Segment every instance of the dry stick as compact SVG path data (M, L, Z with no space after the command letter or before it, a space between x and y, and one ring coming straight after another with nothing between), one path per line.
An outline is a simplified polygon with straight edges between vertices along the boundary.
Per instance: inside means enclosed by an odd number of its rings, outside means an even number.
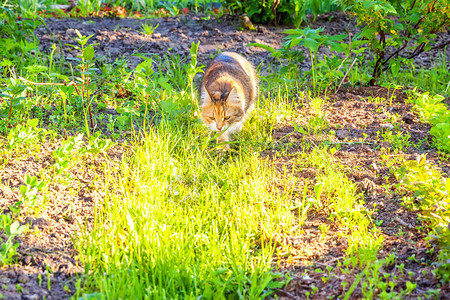
M290 299L297 299L296 295L293 294L289 292L282 289L276 288L278 289L276 289L279 294L283 294L286 297L290 297Z
M74 81L70 81L68 84L65 80L64 83L39 83L30 81L22 77L20 77L18 78L28 83L40 86L55 86L53 85L60 86L74 86L75 90L77 91L78 95L82 95L81 94L76 83ZM92 114L90 105L88 105L90 120L92 129L93 131L94 127L92 119ZM88 97L89 95L87 91Z
M394 218L395 222L396 221L400 224L410 229L411 229L414 227L404 221L398 217Z
M340 259L344 258L344 256L339 256L341 257L337 257L323 263L319 262L315 264L318 264L316 265L329 266L336 261Z
M8 124L9 124L11 117L12 110L13 104L15 97L12 97L10 101L10 104L8 116Z
M342 84L347 76L349 72L353 66L357 59L358 58L355 58L351 65L345 74L338 87L335 92L336 94L337 92L340 88Z
M66 81L63 83L39 83L30 81L24 78L19 76L19 80L20 79L28 83L39 86L55 86L53 85L60 86L74 86L75 89L79 95L81 95L80 91L79 91L76 83L72 81L71 80L68 84Z
M338 72L343 65L345 61L346 61L348 57L346 57L341 63L337 70L336 69L336 73ZM329 87L333 84L333 82L332 80L325 90L326 91L327 91Z
M382 70L379 69L382 68L382 60L385 55L385 46L381 47L384 49L380 52L376 61L372 75L372 79L369 81L369 85L373 86L374 85L375 85L378 80ZM378 29L380 36L379 42L382 46L386 44L385 34L383 30L382 31L380 27Z
M88 109L90 120L92 130L94 131L93 116L92 118L91 106L89 94L89 89L87 89L86 92L87 101L88 105ZM90 78L88 78L88 82L87 84L88 86L90 82Z

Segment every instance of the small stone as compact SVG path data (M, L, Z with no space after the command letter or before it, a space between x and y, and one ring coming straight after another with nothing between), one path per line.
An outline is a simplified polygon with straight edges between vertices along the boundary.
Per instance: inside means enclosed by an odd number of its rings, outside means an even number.
M24 264L28 265L31 264L32 260L32 257L28 255L26 256L25 256L23 260Z
M402 117L402 119L403 121L408 124L412 124L414 121L414 115L412 113L408 113L406 114Z
M431 286L431 281L427 279L425 279L421 281L421 285L424 287L428 287Z
M21 283L27 283L29 281L29 277L27 275L23 274L19 276L18 281Z
M36 294L28 295L23 294L25 295L22 295L22 299L27 300L38 300L39 298L40 297Z
M357 187L359 192L363 192L367 194L370 194L376 188L376 184L374 182L367 178L364 178L363 180L356 183Z
M257 26L257 30L259 34L260 33L267 34L268 32L268 31L265 27L261 26Z
M391 148L391 144L388 142L383 142L379 144L381 148L383 148L387 149Z
M385 128L389 128L392 129L395 127L393 125L389 123L384 123L386 124L381 124L381 127Z
M369 146L365 145L361 145L361 151L364 152L372 153L373 151Z
M345 138L349 137L350 134L348 130L343 129L339 129L341 130L336 131L336 134L337 138L341 139L345 139Z
M17 275L15 271L13 270L10 270L3 272L3 275L7 277L7 278L14 279L15 279Z

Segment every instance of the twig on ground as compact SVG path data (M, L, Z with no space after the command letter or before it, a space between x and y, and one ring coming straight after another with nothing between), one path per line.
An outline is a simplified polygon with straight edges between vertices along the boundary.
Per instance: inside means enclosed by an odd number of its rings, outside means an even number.
M337 93L341 86L347 76L349 72L353 66L357 59L356 57L345 74L338 87L335 91L335 93Z
M344 258L344 256L339 256L341 257L337 257L330 260L324 263L317 263L317 265L330 266L330 264L331 264L336 261L340 259Z
M297 299L297 297L293 294L282 289L277 289L277 292L282 295L288 297L292 298L293 299Z
M410 229L413 229L413 226L412 226L401 219L399 217L395 217L394 220L398 222L400 224Z

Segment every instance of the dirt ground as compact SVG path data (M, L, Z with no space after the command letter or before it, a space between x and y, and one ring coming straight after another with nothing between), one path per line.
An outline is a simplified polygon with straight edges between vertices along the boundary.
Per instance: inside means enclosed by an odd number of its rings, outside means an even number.
M397 194L391 185L397 183L395 177L389 172L389 168L382 164L382 155L392 146L387 143L382 144L376 143L377 132L389 125L385 112L398 113L404 122L402 132L411 135L410 140L414 146L422 139L430 140L429 126L420 122L412 112L410 104L405 104L406 96L404 92L396 91L396 98L391 107L388 102L383 104L369 103L368 97L381 97L388 99L392 92L382 87L366 87L362 88L348 88L331 97L331 101L326 105L327 121L337 135L329 141L342 146L335 154L341 164L347 166L346 173L347 177L356 183L359 192L363 192L366 209L373 209L375 203L378 210L372 217L375 221L382 222L379 228L384 239L383 248L379 253L379 258L383 258L392 253L396 253L397 258L396 265L405 264L405 273L412 272L411 281L417 284L417 288L407 299L423 298L427 289L439 287L439 282L432 276L430 264L437 258L427 252L428 248L425 239L426 235L415 228L421 224L417 219L417 212L410 211L401 205L402 195ZM337 237L341 228L328 220L325 213L308 214L308 220L302 228L305 233L299 236L285 237L284 244L292 248L289 259L279 259L275 262L284 270L289 270L294 274L291 282L284 290L280 290L278 294L283 299L305 299L306 292L312 292L312 285L320 289L311 299L326 299L331 296L335 299L343 294L342 282L352 283L358 274L354 272L347 274L337 273L325 284L322 279L324 274L316 271L317 267L325 271L328 266L335 270L339 259L345 258L346 240ZM434 149L425 144L421 148L409 147L406 151L393 155L414 161L419 155L426 154L427 159L439 167L444 174L450 175L450 162L441 160ZM302 137L301 133L296 132L291 125L275 130L274 137L284 143L294 142ZM270 156L281 171L285 168L291 166L296 157L295 153L303 150L293 147L288 157L277 158L269 152L264 154ZM304 169L295 175L304 182L306 178L311 185L315 185L315 170ZM450 284L441 287L440 299L450 299ZM344 143L348 139L362 138L364 133L367 137L364 144ZM330 230L326 236L322 237L318 226L323 224L331 225ZM350 299L359 299L363 297L358 285ZM399 272L392 267L381 272L399 276ZM398 287L406 288L406 280L398 280ZM304 107L302 111L306 120L311 113ZM417 261L409 259L414 254ZM317 144L322 141L318 137ZM391 186L386 188L386 182Z
M343 143L337 155L341 162L349 167L348 177L356 182L364 194L367 207L373 208L374 202L380 207L374 218L383 221L381 228L385 241L381 256L393 252L398 253L399 263L405 263L405 269L412 271L414 280L418 285L412 298L416 298L428 289L438 287L438 282L428 272L425 277L422 272L434 258L426 253L424 235L416 230L416 213L405 210L400 204L400 197L383 188L383 178L387 176L390 182L396 181L386 167L379 164L383 147L389 148L388 143L379 148L368 143L375 140L377 131L388 125L384 112L398 113L405 122L403 132L411 134L411 139L414 143L425 138L430 140L429 126L421 123L411 111L411 106L405 103L405 94L398 91L393 105L370 103L367 98L379 96L389 98L387 89L378 87L340 89L338 94L332 95L325 108L330 126L337 133L333 142L344 142L346 138L357 138L367 134L367 144L355 145ZM246 47L247 43L257 42L279 49L283 41L282 28L258 26L256 31L237 31L237 21L231 17L225 17L218 20L205 20L203 16L188 15L183 17L144 20L128 19L46 19L46 27L42 26L36 30L42 52L49 52L51 44L55 43L65 58L73 58L76 54L66 44L75 44L75 28L85 35L92 34L97 56L104 56L112 61L119 57L127 60L132 68L142 60L131 55L136 53L179 54L185 60L189 59L189 49L192 42L200 41L199 62L206 63L220 50L235 51L243 54L256 65L274 62L267 51L254 47ZM98 156L87 161L91 171L82 174L72 170L70 176L74 179L66 184L55 182L50 184L47 211L41 213L39 218L28 217L22 221L29 224L31 229L27 235L19 240L19 261L16 266L0 269L0 283L3 287L0 293L7 299L62 299L70 297L74 292L77 279L84 271L73 245L72 239L75 233L79 233L79 224L92 224L94 207L101 207L103 192L94 179L102 178L104 157ZM331 227L327 236L321 239L318 225L329 222L325 214L309 215L302 235L285 237L285 244L292 246L294 259L289 260L281 258L278 262L281 270L292 272L292 280L286 288L277 292L281 299L305 299L305 293L310 292L313 285L319 288L319 293L312 298L323 299L329 296L337 297L342 294L342 281L353 282L355 274L339 274L326 283L321 280L321 274L313 271L317 267L336 266L338 259L343 257L346 241L338 237L339 227L330 223ZM24 155L8 162L0 171L1 184L0 191L0 209L5 213L9 211L8 206L22 199L17 189L21 185L25 174L35 175L52 163L51 152L60 145L56 142L46 147L41 148L38 156L28 157ZM356 33L354 23L341 13L331 13L317 18L312 27L324 27L326 34ZM450 171L450 163L438 159L436 151L425 144L420 148L411 147L402 155L410 159L424 153L448 175ZM292 154L301 150L296 142L302 136L290 126L283 126L274 131L273 136L282 143L293 142ZM151 37L140 34L140 23L160 24ZM417 65L430 66L435 53L425 53L416 58ZM261 154L273 157L274 163L280 167L292 164L289 157L278 158L271 152ZM125 150L118 146L110 150L109 156L119 161ZM314 172L304 170L295 176L314 180ZM441 299L450 298L450 286L442 287ZM299 108L307 119L309 113L306 106ZM441 39L450 39L449 33L442 33ZM354 292L354 299L362 295L358 289ZM418 262L407 260L414 253ZM308 58L301 67L308 68ZM400 229L404 232L403 236L396 235ZM450 54L448 50L447 58L450 62Z
M234 16L225 16L219 19L210 18L203 15L190 15L157 19L113 19L103 18L81 19L46 19L46 27L42 26L35 31L40 41L40 51L49 52L53 43L62 50L61 54L67 59L74 58L73 48L64 44L75 44L76 34L75 30L79 30L84 36L94 35L90 41L96 45L96 57L105 56L112 61L118 58L124 58L129 62L129 66L133 68L143 60L131 55L138 53L156 54L162 56L168 53L180 55L184 59L188 58L191 42L200 42L199 53L199 63L206 63L220 51L233 51L243 54L257 67L262 61L266 64L276 60L270 57L270 52L257 47L245 47L250 43L261 43L277 49L281 47L286 35L281 33L289 27L276 27L256 26L257 31L240 31L236 29L240 25ZM309 26L313 28L324 28L323 34L331 35L342 34L353 35L359 31L355 26L356 22L345 14L341 12L332 12L317 17L316 21ZM437 49L415 57L415 66L430 66L436 59ZM151 36L142 34L141 24L159 25ZM438 34L438 45L450 39L450 32L443 32ZM299 67L306 70L310 68L310 62L308 57ZM326 48L322 47L318 50L322 54L330 53ZM450 49L447 49L446 56L450 62Z

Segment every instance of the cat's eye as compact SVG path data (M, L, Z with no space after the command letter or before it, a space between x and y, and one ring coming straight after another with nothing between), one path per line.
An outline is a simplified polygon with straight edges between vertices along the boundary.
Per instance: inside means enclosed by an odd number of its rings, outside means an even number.
M224 120L228 120L232 117L231 116L228 116L224 117Z
M215 120L215 118L213 117L209 117L210 120Z

